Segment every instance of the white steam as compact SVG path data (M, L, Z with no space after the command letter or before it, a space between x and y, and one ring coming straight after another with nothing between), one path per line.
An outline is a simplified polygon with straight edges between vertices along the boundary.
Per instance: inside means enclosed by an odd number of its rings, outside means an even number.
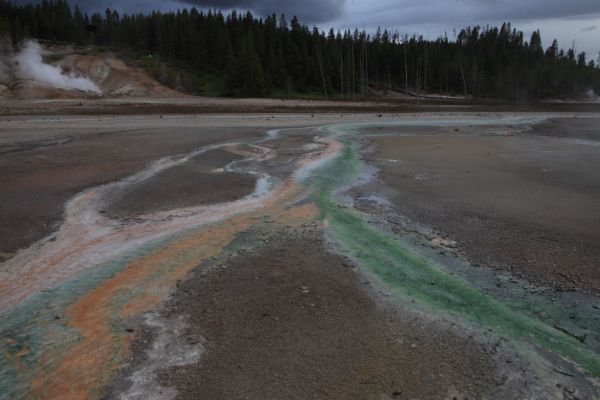
M101 91L95 83L84 77L77 76L72 73L66 73L60 68L43 62L41 45L34 41L26 41L22 47L21 51L17 54L0 61L0 82L7 82L11 80L11 75L18 79L32 80L59 88L68 89L73 89L101 94Z
M599 96L596 93L592 88L588 88L584 93L584 96L587 98L594 100L598 99Z

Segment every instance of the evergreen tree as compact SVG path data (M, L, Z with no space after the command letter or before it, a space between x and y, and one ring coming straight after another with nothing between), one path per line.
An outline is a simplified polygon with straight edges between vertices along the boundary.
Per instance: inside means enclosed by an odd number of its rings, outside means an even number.
M283 15L258 19L248 12L242 14L234 11L225 16L218 10L203 12L196 9L132 15L122 15L111 9L89 16L83 15L77 6L71 11L67 0L43 0L37 4L16 5L5 0L0 0L0 36L8 38L15 47L27 37L60 42L91 43L103 46L124 47L160 56L164 59L195 71L224 78L226 94L238 96L261 96L278 89L330 94L334 92L343 97L352 98L369 93L369 88L387 91L406 91L410 94L448 93L476 97L488 97L524 100L552 97L572 97L591 87L600 92L600 61L589 60L585 53L576 54L575 49L561 50L556 39L544 52L540 32L533 32L528 42L524 42L524 35L506 22L499 27L468 27L456 33L456 41L450 41L446 35L433 40L426 40L419 36L401 38L398 34L379 29L372 36L360 30L324 33L315 28L310 29L294 16L290 21Z
M253 42L250 36L243 41L240 57L236 59L232 57L228 60L230 64L228 70L226 88L228 94L239 97L259 97L265 95L266 89L262 66L259 58L254 48Z

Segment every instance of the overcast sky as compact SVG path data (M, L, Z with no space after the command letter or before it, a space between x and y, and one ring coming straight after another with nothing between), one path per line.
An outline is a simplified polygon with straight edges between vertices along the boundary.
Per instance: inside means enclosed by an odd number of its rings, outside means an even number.
M588 58L597 59L600 48L600 0L299 0L148 0L69 0L79 3L85 11L103 10L107 7L115 8L121 12L144 11L156 9L167 10L195 6L199 8L218 8L224 10L235 8L239 11L249 9L259 15L284 13L289 17L296 15L306 24L315 24L324 29L364 28L373 31L379 26L407 34L417 33L432 39L447 32L449 37L453 38L453 30L472 25L496 25L509 20L516 28L524 31L528 37L535 28L541 30L545 48L551 44L551 40L556 37L563 48L571 47L574 40L578 51L586 51ZM29 0L17 0L24 3Z

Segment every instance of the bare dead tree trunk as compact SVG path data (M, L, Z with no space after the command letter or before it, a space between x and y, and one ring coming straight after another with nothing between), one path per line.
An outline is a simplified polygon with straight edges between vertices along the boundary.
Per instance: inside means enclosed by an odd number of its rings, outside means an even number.
M419 56L416 61L415 68L415 78L414 91L418 94L421 90L421 83L420 74L421 70L420 68L421 64L421 60Z
M477 96L477 91L478 71L478 66L476 58L473 63L473 68L471 76L471 78L472 94L475 99Z
M340 52L340 89L342 97L344 97L344 90L343 71L343 54L341 50Z
M405 70L405 92L408 96L408 80L407 53L407 46L406 41L405 39L404 48L404 52Z
M448 70L448 66L446 63L445 68L446 85L446 93L449 94L449 83Z
M316 49L317 56L320 69L322 77L324 87L324 91L326 99L328 100L328 94L327 90L325 77L320 55L318 49Z
M354 45L352 45L352 87L353 99L355 99L355 64L354 49Z
M352 76L351 67L352 63L351 56L351 52L349 51L347 55L347 62L348 60L347 66L348 64L347 71L347 81L346 79L347 85L347 95L349 99L351 96L351 80Z
M348 98L350 98L350 93L351 73L351 63L350 52L348 52L347 57L347 61L348 61L347 65L348 65L346 73L347 74L346 78L347 94Z
M464 94L465 100L467 97L467 85L463 67L462 68L462 63L460 59L458 61L461 74L463 83L464 90Z
M428 87L427 82L428 84L427 77L427 66L428 68L427 48L425 48L424 71L424 88L425 96L427 95Z
M365 91L368 96L369 81L368 70L368 42L367 37L365 32L364 44L365 64Z
M481 96L481 88L483 84L484 80L484 73L485 59L485 55L483 58L483 62L481 63L480 72L480 77L478 85L478 89L477 98L480 98Z

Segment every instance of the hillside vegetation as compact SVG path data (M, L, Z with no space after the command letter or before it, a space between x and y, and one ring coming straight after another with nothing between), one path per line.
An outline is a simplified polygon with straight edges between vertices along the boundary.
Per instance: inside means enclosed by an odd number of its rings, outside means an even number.
M318 93L323 97L354 98L367 95L371 90L400 92L410 95L449 94L475 98L496 98L518 100L579 97L587 93L600 93L600 68L584 53L577 54L574 49L560 50L556 41L544 49L539 31L534 32L529 39L507 22L500 27L470 27L457 32L453 40L445 36L430 41L418 36L404 36L385 30L370 34L364 31L324 32L304 25L296 18L272 15L264 19L255 17L249 12L242 14L235 12L225 15L218 11L203 12L194 8L175 12L125 15L109 10L102 14L85 15L76 6L72 11L66 0L48 1L35 5L17 5L0 0L0 36L8 36L15 47L28 36L46 40L131 49L141 54L141 60L162 82L198 93L235 96L296 95Z

